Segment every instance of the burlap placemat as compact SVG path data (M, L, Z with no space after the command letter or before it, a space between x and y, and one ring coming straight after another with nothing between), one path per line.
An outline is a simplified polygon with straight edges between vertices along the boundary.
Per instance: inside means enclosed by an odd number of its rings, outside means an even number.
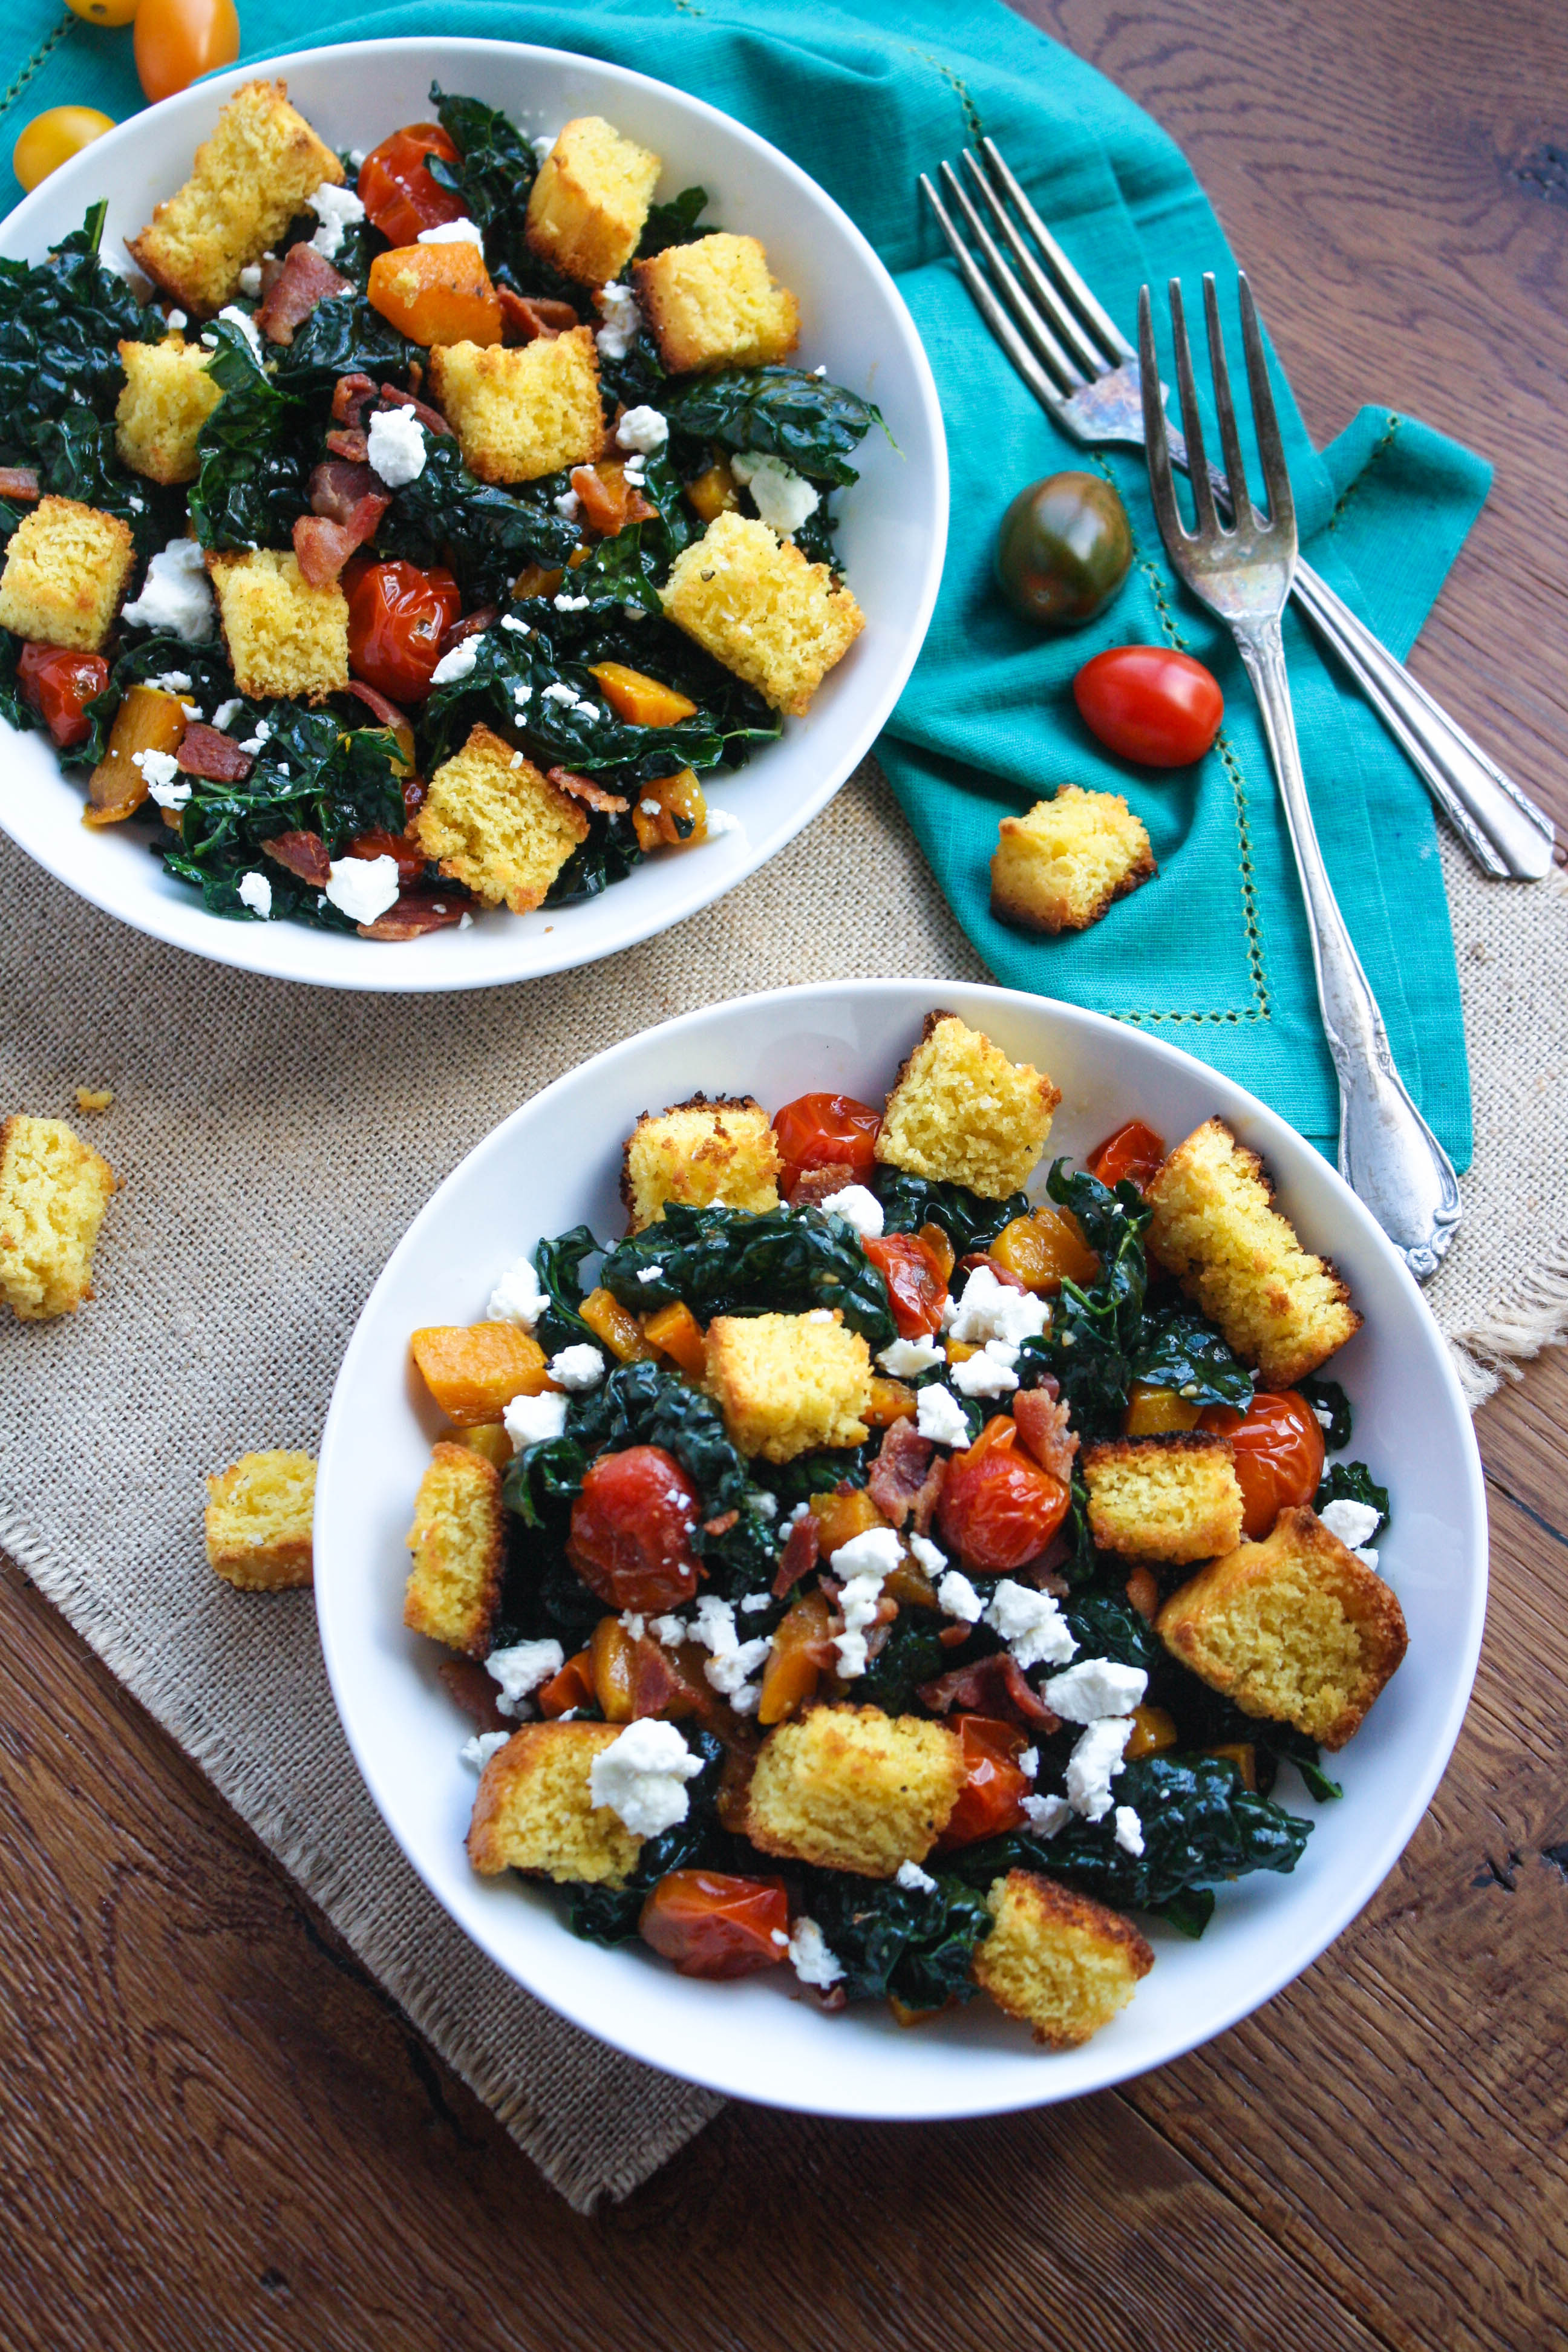
M884 973L984 979L878 772L871 763L773 865L704 915L612 962L508 992L404 999L319 992L228 972L141 938L59 888L0 838L0 995L10 1012L0 1052L0 1107L74 1118L77 1085L111 1086L116 1103L89 1130L123 1181L99 1248L99 1297L72 1319L0 1328L0 1539L326 1910L369 1968L575 2207L629 2193L717 2111L718 2100L605 2051L512 1987L463 1939L405 1864L360 1783L340 1731L321 1667L309 1595L241 1596L210 1575L199 1538L203 1475L248 1448L316 1444L342 1350L375 1273L435 1184L504 1114L583 1057L669 1014L767 986ZM1445 851L1473 1057L1478 1143L1466 1224L1432 1299L1478 1397L1506 1360L1558 1335L1568 1289L1568 1160L1557 1142L1568 1050L1568 893L1485 885Z

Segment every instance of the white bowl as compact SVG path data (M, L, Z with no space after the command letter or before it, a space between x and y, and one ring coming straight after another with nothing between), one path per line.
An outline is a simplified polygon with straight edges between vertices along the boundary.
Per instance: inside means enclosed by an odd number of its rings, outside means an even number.
M661 198L700 182L716 222L757 235L802 305L801 362L879 404L897 448L874 429L861 448L859 485L839 496L839 550L868 627L803 718L732 779L719 772L714 797L742 826L688 853L650 860L596 898L522 917L489 912L470 927L391 947L290 923L248 924L208 916L195 891L167 877L138 826L90 832L82 826L83 785L63 776L47 735L17 735L0 720L0 825L58 879L139 929L224 964L319 985L418 992L494 984L572 968L620 950L695 913L764 863L823 807L875 742L911 669L933 611L945 546L948 504L947 456L936 389L912 320L887 269L845 213L784 154L730 117L669 86L600 60L528 45L419 37L310 49L216 76L129 121L49 177L0 225L0 252L36 261L103 194L110 198L104 252L114 252L187 177L195 150L231 90L259 74L285 79L293 100L331 145L371 145L404 122L428 118L430 81L503 108L532 135L595 111L664 157Z
M942 2118L1044 2104L1101 2088L1174 2058L1258 2008L1314 1959L1369 1900L1415 1831L1457 1739L1479 1656L1486 1590L1486 1511L1478 1446L1443 1340L1404 1264L1333 1168L1256 1098L1170 1045L1085 1011L993 989L900 979L777 992L694 1013L600 1055L515 1112L458 1166L409 1229L369 1297L339 1374L321 1449L315 1521L316 1596L327 1667L348 1738L374 1798L410 1861L449 1913L507 1974L599 2038L668 2072L755 2102L862 2117ZM984 2000L911 2032L877 2006L829 2016L790 1990L787 1969L719 1986L684 1980L638 1945L610 1950L572 1937L551 1895L515 1878L479 1879L462 1846L476 1782L457 1754L469 1730L437 1681L439 1652L401 1627L405 1533L437 1419L408 1368L407 1337L418 1326L479 1318L497 1271L536 1240L586 1219L603 1237L620 1232L619 1145L639 1113L691 1094L755 1092L772 1109L805 1090L834 1089L879 1100L932 1005L949 1005L1062 1087L1049 1150L1077 1157L1134 1115L1173 1140L1217 1111L1266 1159L1302 1238L1337 1261L1366 1321L1331 1366L1355 1406L1354 1450L1390 1487L1394 1511L1381 1559L1409 1618L1409 1655L1357 1738L1331 1764L1344 1799L1315 1807L1287 1769L1279 1793L1315 1827L1294 1875L1257 1874L1220 1889L1215 1920L1198 1943L1151 1924L1158 1962L1127 2011L1081 2051L1047 2056Z

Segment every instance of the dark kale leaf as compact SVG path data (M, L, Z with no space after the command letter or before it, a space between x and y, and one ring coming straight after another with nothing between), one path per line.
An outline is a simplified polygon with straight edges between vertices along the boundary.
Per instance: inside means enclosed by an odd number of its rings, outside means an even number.
M650 1310L681 1300L705 1326L714 1315L761 1312L805 1313L817 1308L841 1308L847 1327L864 1336L875 1352L897 1336L884 1278L866 1256L855 1230L838 1216L817 1209L781 1209L755 1216L717 1205L703 1207L671 1202L655 1229L617 1244L605 1256L600 1280L625 1306Z
M814 1870L806 1874L804 1908L820 1927L828 1948L844 1968L843 1990L850 2001L893 1996L916 2010L940 2009L952 2000L965 2001L976 1991L969 1968L975 1945L992 1924L984 1892L944 1872L931 1889L900 1887L895 1883L868 1881L847 1873Z
M1391 1506L1388 1489L1374 1481L1366 1464L1358 1462L1331 1464L1313 1498L1313 1507L1320 1515L1330 1502L1345 1499L1369 1506L1380 1514L1377 1524L1365 1541L1375 1544L1391 1521Z
M606 422L613 420L618 408L632 409L645 404L663 410L667 375L655 338L646 325L640 325L620 358L599 352L599 383Z
M569 1400L564 1435L525 1450L510 1464L503 1485L503 1500L529 1525L543 1524L551 1505L575 1492L589 1465L601 1454L645 1444L663 1447L682 1465L698 1488L706 1517L743 1507L752 1482L746 1465L725 1433L721 1414L710 1401L677 1376L647 1360L615 1366L597 1389Z
M629 874L645 857L628 814L595 812L591 814L589 835L571 855L546 892L545 905L557 906L594 897Z
M1026 1367L1041 1364L1058 1378L1077 1430L1088 1439L1119 1433L1141 1344L1147 1272L1143 1236L1151 1213L1137 1188L1124 1179L1110 1190L1084 1170L1065 1175L1065 1161L1058 1160L1049 1171L1047 1187L1050 1199L1070 1211L1100 1260L1100 1275L1089 1289L1064 1278L1050 1328L1041 1338L1026 1341L1018 1376L1027 1385Z
M824 493L817 507L793 533L794 542L809 562L826 563L837 572L842 573L842 566L834 540L837 521L831 512L827 497Z
M506 602L514 575L530 562L555 568L563 566L578 542L578 530L557 513L542 483L510 490L479 482L464 465L457 438L425 432L426 465L417 478L398 490L376 534L376 553L383 558L401 558L424 566L449 561L469 605Z
M447 94L433 81L429 94L441 125L460 152L456 166L433 154L426 164L435 183L461 199L465 214L484 234L487 263L495 267L512 259L513 246L521 240L528 204L539 168L531 142L506 115L474 98Z
M204 548L224 550L288 545L295 520L309 509L308 484L317 425L304 400L275 385L258 363L240 330L222 319L209 331L218 341L206 371L222 388L224 399L204 423L198 439L199 472L189 492L189 510L197 539Z
M697 184L685 189L670 201L650 206L636 257L649 258L673 247L688 244L717 232L712 223L698 226L708 201L707 190Z
M1258 1790L1266 1796L1272 1792L1281 1761L1293 1763L1313 1798L1319 1802L1339 1798L1343 1790L1321 1769L1319 1744L1289 1725L1250 1716L1169 1658L1158 1676L1152 1678L1151 1695L1174 1716L1183 1749L1248 1745L1254 1749Z
M1220 1336L1197 1313L1181 1307L1157 1317L1152 1314L1145 1318L1142 1340L1133 1357L1132 1377L1142 1384L1174 1391L1190 1404L1227 1406L1245 1412L1252 1402L1254 1378Z
M0 717L19 732L40 729L44 724L42 718L22 696L17 681L17 666L22 642L7 631L0 628Z
M363 296L342 296L321 302L295 334L291 343L278 350L275 382L281 388L316 403L326 400L340 376L361 372L379 384L389 378L405 383L412 362L422 356L419 348L400 333Z
M1213 1917L1215 1906L1215 1895L1211 1887L1193 1887L1174 1895L1163 1903L1150 1906L1151 1912L1179 1932L1195 1940L1201 1937Z
M110 416L124 380L117 348L119 341L162 341L167 331L159 310L138 303L123 279L105 268L98 256L108 205L101 200L88 210L82 228L68 235L38 265L0 257L0 455L25 459L36 449L37 426L77 403L85 404L104 418Z
M118 460L113 421L100 419L86 404L68 408L58 417L40 420L35 430L33 453L38 464L42 489L114 514L131 528L138 566L172 538L184 534L185 508L184 491L157 485L130 473Z
M1063 1604L1063 1613L1079 1646L1079 1658L1106 1658L1145 1671L1152 1679L1166 1665L1168 1654L1151 1624L1117 1592L1076 1591Z
M1340 1382L1316 1375L1309 1375L1295 1382L1296 1391L1315 1409L1321 1407L1331 1416L1324 1428L1325 1449L1331 1453L1342 1452L1350 1443L1352 1433L1352 1412L1346 1391Z
M920 1685L939 1676L953 1663L953 1654L940 1640L942 1621L928 1611L906 1610L894 1623L888 1640L853 1687L856 1703L877 1706L891 1716L910 1711Z
M776 456L807 478L843 487L859 478L849 458L872 424L883 424L879 409L851 393L804 371L776 366L750 370L731 370L690 379L667 401L665 411L672 436L687 444L714 443L727 449Z
M797 1456L789 1463L766 1465L765 1485L777 1497L781 1517L815 1495L831 1492L843 1483L858 1489L866 1486L870 1464L882 1443L879 1433L858 1447L816 1451Z
M579 1313L585 1294L581 1271L584 1261L602 1246L587 1224L580 1224L557 1236L541 1240L532 1255L540 1283L552 1301L535 1327L535 1337L549 1357L575 1343L599 1344L596 1336Z
M68 756L83 766L94 766L105 755L110 726L126 690L132 683L182 675L190 678L189 698L207 714L236 691L222 642L214 640L192 646L175 636L132 630L127 646L114 662L107 689L86 707L90 731L81 745Z
M870 1187L883 1206L885 1233L912 1233L927 1223L940 1226L947 1234L957 1257L985 1248L1009 1222L1028 1213L1027 1195L1020 1191L999 1202L985 1197L959 1183L926 1179L879 1162L871 1175Z

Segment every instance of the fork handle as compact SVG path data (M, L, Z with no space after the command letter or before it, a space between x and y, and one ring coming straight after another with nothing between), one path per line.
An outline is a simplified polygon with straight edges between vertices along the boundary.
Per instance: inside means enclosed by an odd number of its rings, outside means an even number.
M1323 1025L1341 1090L1340 1171L1402 1254L1414 1277L1424 1282L1436 1271L1462 1213L1454 1168L1397 1076L1382 1015L1338 907L1321 852L1306 792L1278 617L1233 623L1240 653L1258 696L1286 815L1309 919Z

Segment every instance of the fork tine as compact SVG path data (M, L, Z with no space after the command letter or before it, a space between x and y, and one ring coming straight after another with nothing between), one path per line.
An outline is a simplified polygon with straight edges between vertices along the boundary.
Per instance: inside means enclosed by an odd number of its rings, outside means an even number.
M1026 285L1050 329L1080 369L1091 379L1107 372L1110 363L1088 337L1024 240L973 152L964 150L962 159L1023 276Z
M1262 518L1251 501L1232 396L1214 274L1205 271L1203 281L1205 315L1215 403L1221 440L1224 469L1229 482L1233 512L1237 524L1246 521L1250 508L1251 519L1261 525Z
M1187 538L1177 500L1154 342L1150 290L1146 285L1141 289L1138 307L1139 362L1149 477L1152 499L1162 536L1173 556L1176 544Z
M936 218L971 297L996 339L1041 405L1058 422L1062 421L1063 390L1042 366L971 255L947 213L929 176L921 173L919 184Z
M1046 226L992 139L986 135L980 140L981 152L1038 246L1060 286L1114 365L1132 358L1133 349L1091 291Z
M955 173L945 161L939 166L943 184L963 213L974 242L979 246L1004 296L1026 337L1047 366L1068 392L1083 387L1087 379L1030 304Z
M1180 280L1173 278L1168 284L1176 373L1194 503L1197 537L1210 541L1218 536L1220 527L1207 467Z
M1268 503L1270 524L1281 531L1295 534L1294 499L1255 305L1245 272L1238 274L1238 294L1244 348L1253 406L1255 430Z

